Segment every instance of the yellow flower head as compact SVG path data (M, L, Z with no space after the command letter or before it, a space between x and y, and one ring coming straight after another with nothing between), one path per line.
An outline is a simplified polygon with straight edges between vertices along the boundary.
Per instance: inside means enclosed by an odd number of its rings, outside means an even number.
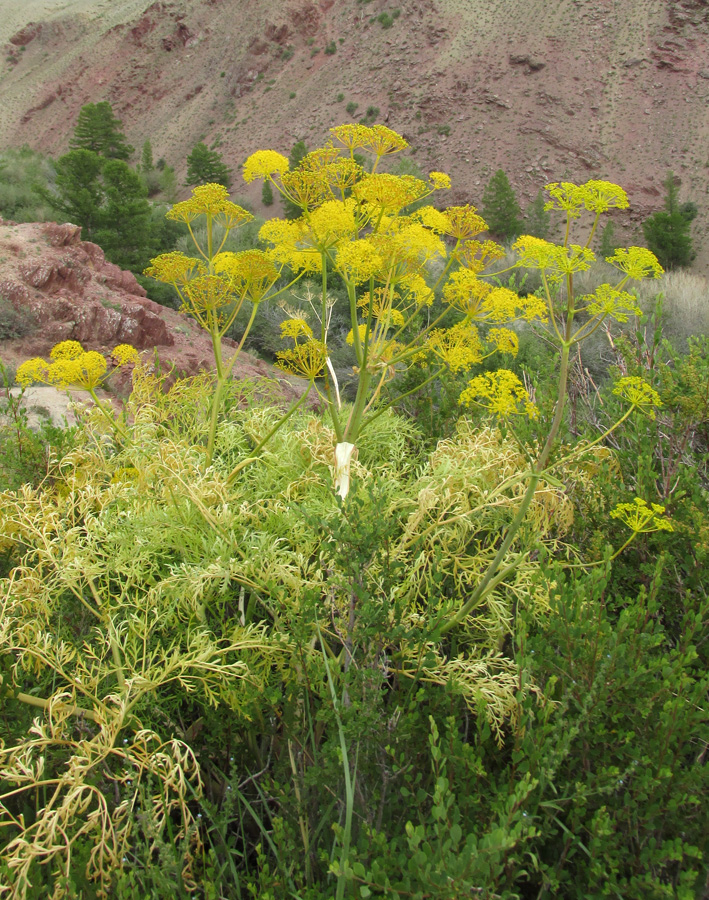
M517 250L519 257L516 265L520 267L541 269L550 271L553 278L579 271L587 270L595 259L595 254L588 248L573 244L567 247L549 242L529 235L525 235L519 238L513 245L513 249Z
M138 351L130 345L126 344L120 344L115 347L112 352L111 355L117 366L123 366L129 364L138 364L140 361L140 357Z
M234 296L229 280L217 275L202 275L185 284L183 288L184 301L180 311L194 314L203 326L207 327L205 316L207 312L221 313L234 302Z
M355 234L357 230L357 223L355 217L355 201L350 198L344 201L338 200L327 201L311 212L307 220L313 245L322 251Z
M653 420L655 417L655 408L660 408L662 404L659 394L646 382L638 376L623 376L616 381L613 390L613 394L620 397L648 414Z
M607 284L601 284L593 294L585 295L582 299L587 305L586 309L592 316L607 316L619 322L627 322L629 315L640 315L642 311L638 308L637 300L633 295L627 292L618 290Z
M526 321L532 321L536 319L546 323L548 317L548 312L545 300L533 294L519 299L521 315Z
M356 240L347 243L338 248L336 256L336 266L345 279L356 284L364 282L377 273L382 265L382 258L369 241L365 240Z
M399 134L386 126L377 124L371 127L367 142L365 146L373 152L378 157L395 153L406 149L409 145L407 141Z
M298 343L295 347L278 352L275 365L287 373L313 380L322 373L326 365L328 355L326 346L320 340L308 340L302 343Z
M522 267L544 269L552 265L554 260L557 248L553 243L530 235L524 235L519 237L511 247L520 255L516 265Z
M320 271L321 265L320 253L312 249L312 242L306 246L309 232L307 224L303 218L295 220L272 219L266 221L259 232L259 239L273 244L273 249L269 254L276 263L285 264L295 271L315 272Z
M478 375L469 382L468 386L461 394L459 402L464 405L477 405L490 411L502 418L512 415L525 415L535 419L538 415L538 411L535 405L531 402L528 394L522 383L514 373L508 370L501 369L494 372Z
M505 257L505 251L503 247L491 240L487 240L483 242L475 240L467 240L458 249L456 253L456 258L460 261L461 265L475 273L479 272L486 268L492 261Z
M429 173L429 182L434 190L447 189L451 188L451 177L443 172L433 171Z
M104 379L107 372L107 362L104 356L96 351L89 351L71 359L61 358L49 365L46 374L46 383L62 389L69 388L81 388L89 390L96 388Z
M34 358L21 363L18 367L16 373L16 381L25 389L35 382L39 382L46 383L48 365L43 358Z
M488 341L492 344L498 352L516 356L519 349L519 340L515 332L506 328L494 328L489 331L487 337Z
M449 223L444 233L458 240L465 240L470 239L487 230L487 223L478 215L475 207L468 205L463 206L449 207L443 212Z
M618 504L610 513L611 518L620 520L635 533L650 533L658 531L674 532L674 528L671 521L664 517L665 507L656 503L647 504L645 500L636 497L634 502Z
M229 286L232 291L245 296L253 303L260 302L281 273L269 256L261 250L248 250L237 253L227 252L218 254L214 260L214 269L217 273L226 275L229 281Z
M635 280L641 280L648 277L658 278L663 274L664 270L655 256L650 250L640 247L631 247L627 248L618 248L612 257L607 257L606 261Z
M423 206L412 214L411 218L417 220L424 226L437 234L445 233L449 223L445 214L431 206Z
M151 264L144 271L145 275L161 282L176 285L182 285L197 275L206 273L206 266L198 260L187 256L181 252L174 251L157 257L151 260Z
M560 183L553 183L546 185L546 189L549 194L551 199L545 203L545 210L560 210L566 212L570 217L574 218L579 216L584 205L584 193L582 188L572 183L566 182Z
M370 136L371 128L360 124L345 124L329 129L334 137L352 153L357 149L366 147L371 140Z
M431 306L434 298L434 292L424 279L420 274L408 274L398 280L398 285L399 289L405 292L408 299L412 300L417 307L424 306Z
M358 325L358 333L360 342L363 342L365 338L367 328L366 324L362 323ZM346 343L351 346L354 344L354 330L351 328L346 337Z
M62 360L60 359L72 360L81 356L84 352L82 345L78 341L68 340L57 344L50 350L50 358L53 360Z
M467 372L473 366L482 361L482 349L477 329L464 320L448 329L435 329L429 336L426 342L426 349L449 367L454 374L460 371Z
M203 215L217 219L225 227L230 229L253 219L253 215L229 200L229 195L227 190L222 184L208 183L194 188L190 199L173 205L165 216L170 219L190 223L198 216Z
M606 181L590 180L581 186L585 208L593 212L603 213L612 208L624 209L629 207L629 203L626 192L618 185Z
M245 161L243 168L243 177L246 182L249 183L257 179L268 179L275 175L281 176L289 170L289 162L286 157L272 150L261 150L254 153Z
M310 339L313 337L312 329L304 319L300 318L293 318L283 321L280 326L282 338L291 338L297 343L299 337L304 337Z
M460 269L452 274L448 280L443 290L443 300L461 312L469 319L477 317L481 314L481 301L489 294L492 289L490 285L478 279L475 273L468 269Z
M489 291L483 300L481 309L482 315L486 320L497 324L511 321L515 319L520 301L519 296L513 291L508 288L502 287L496 287Z
M361 166L352 159L348 158L338 158L327 166L322 173L323 180L328 185L330 190L336 198L339 194L339 199L344 199L346 192L350 191L354 185L362 176L364 172Z
M398 292L375 287L372 316L380 322L387 321L388 326L399 327L404 324L404 317L401 311L391 305L401 298ZM357 307L362 309L364 317L369 315L371 296L369 290L357 300Z
M290 172L286 173L282 176L282 185L289 199L305 211L312 209L331 196L331 189L326 179L321 172L313 169L309 170L300 167Z
M421 180L409 175L397 176L387 173L376 173L367 175L355 185L353 193L357 199L385 212L396 212L419 199L428 192L427 185Z

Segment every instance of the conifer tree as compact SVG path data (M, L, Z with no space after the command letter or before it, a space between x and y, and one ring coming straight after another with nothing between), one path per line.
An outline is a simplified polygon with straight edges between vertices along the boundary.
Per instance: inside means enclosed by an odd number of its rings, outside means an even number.
M100 225L100 210L103 200L103 192L100 178L104 160L94 151L83 149L71 150L55 162L56 175L54 192L39 186L35 186L35 192L56 212L73 224L81 226L83 239L90 240L96 227Z
M603 259L613 255L618 245L615 239L615 229L613 223L609 221L604 227L601 233L599 253Z
M110 260L123 268L141 270L147 263L150 256L151 226L151 209L147 197L147 190L139 174L132 169L122 160L107 160L102 167L102 185L103 199L99 223L93 239L102 247Z
M263 184L262 191L262 202L264 206L270 206L274 204L274 199L273 190L270 181L265 180Z
M141 156L141 170L145 173L152 171L154 168L153 155L151 143L147 138L143 145Z
M203 142L199 142L193 149L187 159L188 169L185 185L199 185L209 183L218 183L229 189L231 182L231 171L223 161L221 154L214 150L210 150Z
M527 234L543 239L547 238L550 227L550 214L545 208L545 201L541 189L537 194L533 202L529 206L525 215L525 222L524 227Z
M92 151L105 157L124 160L129 158L135 149L126 143L125 135L121 132L122 122L114 115L110 102L104 101L94 104L87 104L81 108L73 136L70 142L71 149L82 149Z
M71 151L57 160L54 191L36 187L36 192L65 220L81 226L83 239L98 243L111 261L126 268L142 271L151 256L151 214L146 188L140 175L123 160L104 158L94 151L80 149Z
M521 211L515 195L506 174L500 169L493 176L484 191L482 213L490 232L504 240L509 240L519 235L523 230L523 226L520 220Z
M691 222L696 214L696 205L690 202L680 205L678 198L679 186L672 172L669 172L664 184L666 191L664 209L656 212L643 222L643 232L649 249L653 251L664 268L669 270L689 265L695 256L690 230Z

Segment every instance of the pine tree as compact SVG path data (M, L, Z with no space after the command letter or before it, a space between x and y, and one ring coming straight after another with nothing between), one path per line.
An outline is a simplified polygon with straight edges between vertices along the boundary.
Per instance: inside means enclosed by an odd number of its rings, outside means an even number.
M149 261L151 234L151 208L147 198L147 191L141 177L122 160L107 160L102 167L103 199L98 227L94 235L95 242L99 244L111 261L124 268L141 270Z
M604 259L613 255L618 246L618 245L615 239L615 229L613 223L609 221L602 230L600 240L599 255Z
M82 149L92 151L105 157L126 160L133 154L134 148L126 143L125 136L121 131L122 124L119 119L115 117L110 103L105 101L94 104L87 104L81 108L73 137L70 141L70 148L75 149Z
M151 143L147 138L143 145L141 156L141 170L145 173L152 171L154 168L153 155Z
M187 159L188 169L185 185L200 185L208 183L218 183L229 189L231 183L231 171L223 161L221 155L217 151L211 150L201 141L193 149Z
M541 189L537 194L533 202L529 206L525 215L525 225L526 233L537 238L546 239L548 235L550 227L550 214L545 208L545 202Z
M101 181L101 173L104 160L94 151L83 149L73 150L59 158L55 164L56 175L54 192L42 187L36 186L35 191L53 210L61 215L64 219L82 228L82 239L92 239L93 232L100 223L100 210L103 200L103 191Z
M300 140L293 145L289 158L289 167L291 171L297 168L303 158L307 155L308 151L307 147L304 141ZM296 219L302 215L302 211L300 207L293 202L286 198L283 198L284 215L286 219Z
M680 205L678 200L679 184L671 171L664 182L666 191L664 205L664 209L656 212L643 222L643 231L648 247L657 257L663 267L669 270L689 265L695 256L690 230L692 220L696 214L696 205L690 202Z
M268 207L274 204L274 197L271 182L267 180L263 182L262 193L262 201L263 205Z
M151 256L151 210L145 186L140 175L123 160L104 158L94 151L80 149L71 151L57 160L54 192L41 188L34 190L64 219L82 227L82 239L93 241L101 246L110 262L141 272Z
M504 240L509 240L519 235L524 230L520 219L521 211L509 181L504 171L500 169L492 177L483 194L483 203L482 214L491 233Z

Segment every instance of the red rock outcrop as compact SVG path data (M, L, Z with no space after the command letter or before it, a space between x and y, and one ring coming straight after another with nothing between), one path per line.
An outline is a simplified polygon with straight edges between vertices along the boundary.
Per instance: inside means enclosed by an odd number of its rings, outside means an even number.
M46 356L53 345L62 340L77 340L86 348L106 353L119 343L129 343L150 357L151 351L157 353L162 369L188 375L215 367L210 338L194 321L149 299L133 275L106 260L102 249L95 244L81 240L81 229L75 225L48 223L16 224L0 219L0 300L9 303L31 323L30 331L22 337L0 342L0 358L13 365L35 356ZM265 362L244 355L235 365L234 378L273 376L275 371ZM129 376L114 384L115 389L129 392ZM284 395L296 396L298 389L284 380ZM225 340L226 351L236 346L232 341Z

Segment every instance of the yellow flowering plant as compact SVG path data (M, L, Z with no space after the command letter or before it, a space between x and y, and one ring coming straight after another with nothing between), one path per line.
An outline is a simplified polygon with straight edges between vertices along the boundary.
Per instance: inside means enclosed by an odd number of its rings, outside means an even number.
M628 408L621 417L593 442L582 445L569 455L551 462L552 451L559 434L566 402L571 350L609 320L624 321L640 312L635 297L625 289L629 282L662 275L663 269L651 251L640 247L621 248L605 260L621 273L617 284L602 284L591 294L578 298L574 289L574 274L588 270L596 258L591 246L601 215L613 209L628 208L628 199L622 188L609 182L592 180L581 185L565 182L546 185L549 199L544 208L561 212L565 216L564 241L558 244L529 235L522 235L513 246L519 256L514 267L539 270L542 282L542 296L524 300L519 312L524 318L534 319L546 332L547 339L559 347L559 372L555 409L543 446L531 464L527 489L493 559L470 597L455 614L442 624L443 634L455 626L506 576L506 558L532 503L542 478L558 485L550 471L583 454L604 440L636 409L654 418L654 410L660 403L658 394L638 377L619 378L613 392L628 402ZM504 370L472 378L460 398L461 404L481 406L509 423L510 416L525 414L535 418L538 413L525 388L514 373ZM503 295L493 300L495 292L486 285L462 300L456 292L471 275L457 273L443 291L448 291L452 303L463 309L466 301L471 312L480 310L493 320L497 309L503 317L519 300ZM572 223L585 212L594 214L584 244L571 241Z
M492 352L516 353L516 338L510 331L496 328L486 348L475 323L506 324L518 317L531 318L547 313L537 297L528 300L480 280L481 271L505 252L493 242L475 239L488 228L473 206L409 208L451 186L449 175L432 171L427 180L380 171L381 160L408 147L405 139L384 125L349 124L331 128L331 143L306 155L295 170L289 170L286 158L274 151L256 151L243 166L245 181L266 180L303 213L297 220L269 220L260 231L260 238L271 247L268 255L297 274L319 275L322 287L319 335L284 333L284 338L295 340L295 346L279 354L279 364L292 374L319 379L317 388L328 408L336 437L335 462L337 491L344 496L349 480L349 461L364 428L401 398L384 398L385 388L402 372L426 358L437 362L433 372L417 391L449 369L460 371L479 363ZM345 412L327 349L328 282L338 275L346 287L351 327L347 340L354 352L356 392L351 408ZM427 312L439 287L445 300L442 314L431 317ZM355 152L371 155L369 170L359 165Z
M116 420L110 409L96 396L96 391L116 369L124 366L137 364L141 361L137 350L129 344L122 344L115 347L109 356L114 365L109 369L109 362L103 354L93 350L85 351L80 342L72 340L65 340L55 345L50 352L50 362L38 357L26 361L19 365L15 376L18 383L25 388L36 382L43 383L64 390L84 390L88 392L97 407L108 421L113 429L123 437L127 437L125 427Z
M218 419L227 386L235 363L250 332L260 304L268 298L275 298L301 277L305 270L296 273L288 285L277 288L286 260L257 249L236 253L223 251L229 232L254 219L251 214L230 200L227 189L223 185L210 183L194 188L190 199L176 204L167 212L167 218L186 223L199 257L190 257L180 252L171 252L152 259L145 275L174 287L181 300L180 311L190 315L207 331L212 342L216 372L216 385L211 402L210 423L207 440L207 464L213 460ZM223 357L222 340L246 302L251 303L251 313L238 346L228 361ZM274 153L264 152L251 159L251 167L244 173L283 172L289 167L287 160ZM193 221L204 218L206 226L206 246L201 245L192 227ZM217 243L217 229L218 225L222 236Z

